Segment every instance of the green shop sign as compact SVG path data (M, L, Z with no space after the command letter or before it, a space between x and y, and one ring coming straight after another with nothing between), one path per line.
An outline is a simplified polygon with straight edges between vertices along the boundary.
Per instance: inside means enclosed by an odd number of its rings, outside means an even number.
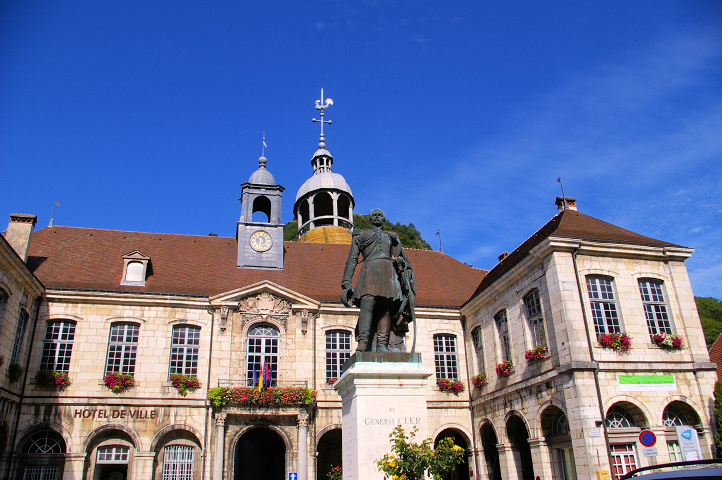
M657 375L618 375L619 391L656 391L677 390L676 382L674 376L670 374L661 374Z

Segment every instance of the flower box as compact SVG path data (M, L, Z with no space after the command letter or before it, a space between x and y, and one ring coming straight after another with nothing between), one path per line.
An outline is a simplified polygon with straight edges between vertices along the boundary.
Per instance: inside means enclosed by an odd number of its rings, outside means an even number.
M61 391L66 389L70 384L69 376L67 372L53 371L39 371L36 378L37 386L48 388L53 388Z
M271 387L259 390L257 387L237 387L233 388L225 387L216 387L209 390L208 397L211 402L214 406L218 407L230 404L239 405L271 406L274 405L311 405L315 403L317 394L315 391L304 387Z
M684 348L684 341L682 337L672 334L663 333L660 333L652 335L652 340L654 344L664 349L673 350L678 350Z
M445 378L437 380L437 385L442 392L458 394L464 391L465 387L464 383L458 380Z
M624 333L612 333L608 334L603 334L598 336L598 341L601 347L606 348L617 350L623 352L627 352L631 347L631 337Z
M20 378L23 374L24 370L20 364L10 364L8 368L8 372L7 372L9 379L9 384L11 385L17 383Z
M506 377L510 375L512 373L513 369L513 365L511 361L506 361L496 365L496 372L499 377Z
M525 353L525 357L528 361L532 362L537 361L541 361L547 358L548 348L545 346L539 346L529 350Z
M106 387L114 393L120 393L126 390L134 385L134 379L133 375L129 374L114 373L106 374L103 380Z
M330 386L332 386L337 380L337 378L328 378L326 381L326 383Z
M173 385L181 396L186 396L189 391L193 391L200 388L201 384L197 377L192 375L171 375L170 378Z
M487 379L486 374L479 373L472 378L472 382L473 386L477 389L481 389L483 385L487 384Z

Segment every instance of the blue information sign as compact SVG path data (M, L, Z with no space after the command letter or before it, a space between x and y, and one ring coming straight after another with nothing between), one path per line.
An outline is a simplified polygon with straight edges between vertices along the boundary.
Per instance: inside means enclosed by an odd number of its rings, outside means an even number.
M647 447L651 447L655 445L656 441L656 435L652 431L648 430L643 430L639 435L639 441L643 446Z
M297 472L289 472L288 476L288 480L297 480L298 476Z

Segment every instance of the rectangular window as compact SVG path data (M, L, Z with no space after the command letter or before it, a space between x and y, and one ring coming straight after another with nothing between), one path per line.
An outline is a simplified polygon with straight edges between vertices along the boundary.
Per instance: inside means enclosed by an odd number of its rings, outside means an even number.
M40 366L40 370L68 372L70 363L73 345L76 326L75 322L69 321L60 321L47 324L44 340Z
M456 344L456 337L453 335L441 335L434 335L435 369L437 379L447 378L455 380L459 379Z
M341 374L341 367L349 358L351 354L351 333L346 331L332 331L326 333L326 380L337 379Z
M119 323L111 326L106 367L106 374L111 373L134 374L135 367L139 333L139 324L123 324Z
M637 468L635 449L633 444L625 444L621 445L611 445L612 465L612 475L614 479L618 480L625 474Z
M19 357L23 342L29 316L27 312L23 310L21 310L19 317L12 349L10 361L10 365L19 363Z
M97 450L97 459L96 463L129 463L129 447L116 445L112 446L99 447Z
M479 368L480 374L485 372L484 358L483 349L483 342L481 328L477 326L472 332L472 339L475 351L476 351Z
M542 311L539 291L536 289L524 297L524 302L526 309L527 317L534 347L542 346L546 346L545 331L543 321Z
M662 285L662 283L650 280L639 280L639 287L650 337L655 334L664 333L673 334L670 320L668 316Z
M197 375L197 371L199 355L200 328L192 326L174 326L172 332L171 351L170 360L169 375L189 375L193 376Z
M191 446L179 445L173 445L164 447L163 454L163 463L162 480L193 480L194 466L194 458L195 448Z
M495 321L499 335L502 357L502 361L511 361L511 351L510 338L508 330L508 324L506 311L502 310L493 317Z
M591 307L596 336L607 333L619 333L621 332L612 280L604 277L587 277L587 286Z
M681 452L678 441L668 441L667 444L670 462L677 462L684 461L682 457Z
M56 465L38 466L40 465L29 465L24 468L23 475L23 480L57 480L59 477L59 467Z

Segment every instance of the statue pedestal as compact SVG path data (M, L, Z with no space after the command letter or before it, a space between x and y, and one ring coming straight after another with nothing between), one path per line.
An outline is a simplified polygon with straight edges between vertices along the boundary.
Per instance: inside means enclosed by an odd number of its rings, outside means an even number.
M401 425L407 433L418 427L415 439L417 443L429 436L426 398L427 380L434 372L424 369L419 353L386 353L356 352L344 366L344 372L335 385L342 397L342 426L343 472L344 480L383 480L383 473L377 469L375 462L385 454L391 452L390 434L397 425Z

